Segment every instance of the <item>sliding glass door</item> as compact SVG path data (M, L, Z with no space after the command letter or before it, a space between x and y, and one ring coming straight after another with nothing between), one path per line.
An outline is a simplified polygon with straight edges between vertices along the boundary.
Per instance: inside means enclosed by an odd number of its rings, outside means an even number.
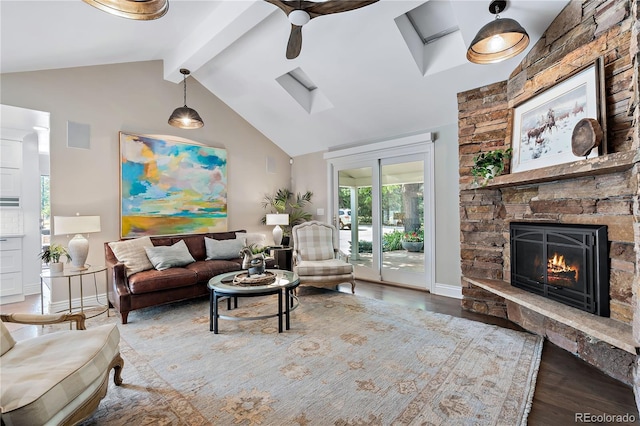
M339 228L341 250L348 254L358 279L386 282L430 290L433 283L433 249L434 243L433 220L433 190L431 144L422 144L407 149L393 149L342 158L330 159L330 173L333 222Z
M425 270L424 239L425 224L424 194L424 161L409 157L403 158L390 158L381 160L381 184L380 188L381 196L380 210L381 216L381 249L382 255L381 272L382 280L423 288L424 284L423 278Z
M336 176L337 188L335 193L337 206L334 217L334 224L339 228L340 248L343 252L349 254L350 261L358 272L359 276L368 279L378 280L378 265L374 261L373 211L372 189L375 169L373 164L360 163L362 164L353 164L336 170Z

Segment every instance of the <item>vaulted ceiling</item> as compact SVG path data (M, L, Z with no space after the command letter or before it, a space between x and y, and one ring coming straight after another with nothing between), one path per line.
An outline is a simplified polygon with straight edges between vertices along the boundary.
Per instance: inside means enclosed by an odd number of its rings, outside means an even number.
M284 57L291 26L282 10L262 0L171 0L168 14L155 21L133 21L107 14L78 0L15 1L0 0L0 72L5 73L163 59L165 79L181 84L180 68L190 68L193 77L291 156L295 156L427 130L457 122L456 93L506 79L527 52L499 64L477 65L466 61L465 50L479 29L495 17L488 10L489 0L384 0L354 11L318 17L303 27L302 53L291 61ZM526 29L531 39L530 49L569 0L511 0L500 16L515 19ZM442 10L459 29L429 44L423 44L413 24ZM411 20L405 14L419 7ZM286 73L296 72L295 78Z

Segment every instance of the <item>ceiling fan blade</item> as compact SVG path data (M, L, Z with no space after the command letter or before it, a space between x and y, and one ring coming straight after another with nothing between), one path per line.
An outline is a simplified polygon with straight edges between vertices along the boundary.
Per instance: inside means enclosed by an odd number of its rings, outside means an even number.
M314 3L304 9L312 18L324 15L344 12L357 9L374 3L380 0L355 0L351 1L335 0L329 0L329 1Z
M291 31L287 47L286 54L287 59L294 59L300 54L302 45L302 26L298 26L292 24Z

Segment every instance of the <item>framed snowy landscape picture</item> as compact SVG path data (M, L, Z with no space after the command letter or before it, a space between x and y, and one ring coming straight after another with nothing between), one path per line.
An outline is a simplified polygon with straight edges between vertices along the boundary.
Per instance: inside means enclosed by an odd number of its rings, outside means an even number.
M601 144L604 153L606 149L606 132L604 106L601 79L603 75L602 61L599 57L594 63L584 68L557 84L514 108L512 143L513 149L511 171L518 172L580 160L584 158L575 156L572 151L572 134L575 126L581 119L592 118L598 121L605 135ZM593 149L587 158L598 157L598 149Z

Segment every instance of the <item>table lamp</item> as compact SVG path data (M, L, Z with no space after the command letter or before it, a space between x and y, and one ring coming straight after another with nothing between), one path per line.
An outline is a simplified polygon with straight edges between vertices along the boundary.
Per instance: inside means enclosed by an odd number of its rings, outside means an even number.
M71 260L72 270L82 270L89 269L85 265L89 249L89 241L81 234L100 232L100 216L54 216L54 235L76 235L69 241L68 250Z
M274 244L278 246L281 245L283 231L280 225L289 225L289 214L266 214L266 225L275 225L273 230L273 234Z

